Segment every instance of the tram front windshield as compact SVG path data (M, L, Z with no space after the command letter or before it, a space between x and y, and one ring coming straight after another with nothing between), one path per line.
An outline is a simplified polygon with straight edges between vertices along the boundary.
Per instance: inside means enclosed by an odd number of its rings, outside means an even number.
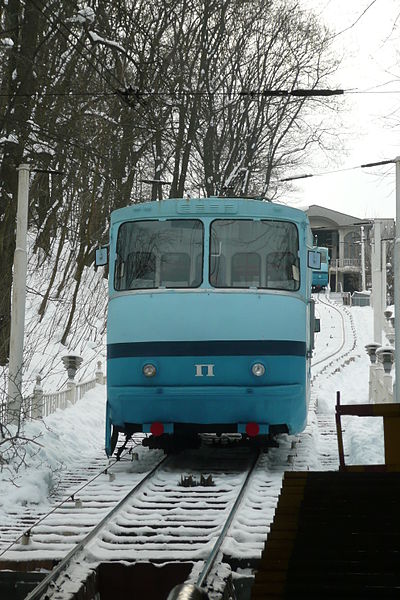
M209 229L210 240L209 265L209 281L205 284L217 288L254 288L293 291L299 289L300 283L298 230L294 223L278 221L235 219L237 220L218 219L211 222ZM199 288L203 282L204 244L205 225L200 219L169 219L125 222L120 226L118 234L114 280L114 288L119 291L162 288Z
M298 253L299 247L297 227L294 223L268 220L214 220L211 225L210 282L212 286L220 288L251 288L272 289L294 291L299 289L300 283L300 274Z
M199 287L202 282L203 248L204 226L201 220L173 219L161 221L135 221L122 224L119 229L114 284L115 289L120 291L137 289L168 288L188 288Z

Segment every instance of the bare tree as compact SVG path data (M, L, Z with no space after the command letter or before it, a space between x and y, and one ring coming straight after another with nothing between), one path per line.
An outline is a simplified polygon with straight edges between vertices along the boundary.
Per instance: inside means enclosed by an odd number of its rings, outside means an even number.
M83 274L93 261L95 245L106 241L110 211L131 202L162 198L165 193L176 198L186 193L214 194L229 188L238 194L276 194L276 180L290 167L300 163L314 144L328 144L330 131L312 119L318 100L272 95L273 90L313 89L326 84L336 65L328 51L328 32L302 10L297 0L160 0L135 2L94 0L77 10L73 2L9 0L0 10L0 41L4 59L0 65L0 188L0 258L3 276L0 285L0 365L7 363L16 197L16 168L23 159L42 170L58 170L58 176L35 172L31 178L29 227L38 270L51 265L38 309L41 320L53 300L64 308L59 315L62 342L66 344L75 331L75 320ZM162 186L165 181L172 183L169 190Z

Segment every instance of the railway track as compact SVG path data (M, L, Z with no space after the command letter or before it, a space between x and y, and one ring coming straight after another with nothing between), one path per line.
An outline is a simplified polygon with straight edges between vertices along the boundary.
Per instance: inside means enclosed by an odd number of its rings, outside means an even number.
M99 516L104 516L132 486L136 478L142 477L145 472L151 469L162 454L158 452L143 455L140 466L131 461L132 457L136 458L133 446L121 462L110 465L115 461L107 461L103 451L88 464L78 464L72 469L65 472L49 498L48 510L38 509L35 504L6 514L0 526L0 563L6 552L8 559L16 551L19 557L18 551L23 547L27 550L33 549L36 537L40 533L40 543L46 545L56 531L63 531L62 540L73 543L98 522ZM52 546L55 551L54 559L58 560L64 556L66 546L62 543L57 547L57 539ZM106 484L108 493L103 493Z
M330 317L336 316L339 320L340 326L334 328L338 336L334 341L333 346L333 350L328 344L326 352L322 352L322 357L312 361L312 365L314 369L321 363L326 363L331 358L335 358L341 351L345 345L346 339L345 320L343 314L343 308L340 309L328 300L328 296L325 295L323 300L318 293L316 301L316 307L317 313L320 317L320 311L321 307L328 308L331 313ZM326 323L326 326L330 326L332 330L332 324ZM333 337L331 333L331 338Z
M133 443L118 462L105 460L104 456L93 461L90 466L76 472L67 472L63 484L57 488L57 493L53 495L52 507L46 515L36 514L30 517L29 524L24 534L17 537L0 551L0 572L6 570L14 570L17 590L27 578L28 584L23 586L27 594L31 588L30 580L37 582L38 569L42 572L51 571L79 548L99 526L99 522L105 522L123 499L155 469L164 457L160 451L146 452L141 451L137 453ZM13 582L7 588L7 573L6 578L0 577L0 598L12 598ZM58 495L64 487L67 495L61 499ZM94 469L98 462L101 467L100 471ZM19 529L25 525L24 521L19 524ZM19 570L24 572L18 577ZM26 597L18 594L18 598Z
M78 463L73 469L57 473L57 480L49 497L47 511L35 504L23 507L17 507L12 511L8 511L1 520L0 525L0 561L2 554L11 543L17 540L37 522L46 516L48 512L70 497L74 493L102 470L106 468L108 462L103 452L97 456L88 463Z
M159 465L161 452L141 449L137 452L138 460L130 460L135 455L134 448L120 461L104 473L104 459L95 460L90 466L66 478L59 490L59 495L64 495L65 502L45 520L33 527L34 515L14 526L3 538L1 553L14 536L28 527L30 535L21 537L0 559L5 565L23 561L38 564L44 560L63 565L56 573L58 580L48 598L56 598L57 587L67 586L71 594L82 582L94 565L99 563L124 561L162 563L174 561L197 563L189 578L194 583L198 580L219 538L218 559L207 570L208 589L218 597L221 577L239 567L250 575L267 537L279 495L284 471L332 470L338 469L336 434L333 415L319 408L317 385L346 364L355 348L357 340L350 311L335 306L326 299L318 298L317 308L333 314L340 323L341 339L335 340L336 350L331 347L316 359L309 423L303 434L294 437L280 436L279 446L253 460L253 453L247 449L209 446L170 458ZM239 508L226 524L239 491L243 489ZM92 482L75 494L83 482L94 476L98 466L101 472ZM39 589L27 597L31 600L42 598L44 588ZM147 477L142 486L131 492L132 487ZM344 325L345 319L350 319L350 327ZM221 566L221 557L225 557L225 567ZM119 505L129 493L129 499ZM352 332L346 337L346 330Z
M352 363L357 346L357 335L350 309L336 304L329 299L328 294L322 297L319 293L316 299L316 309L322 317L324 313L323 326L332 328L335 333L332 340L326 348L318 348L316 359L312 361L312 368L313 372L308 424L304 432L298 439L296 446L296 454L293 460L293 470L337 470L339 466L334 405L336 398L334 388L332 392L332 402L330 406L322 406L320 399L320 390L324 388L334 375ZM308 443L304 442L308 437Z
M81 584L86 565L89 574L91 565L106 561L147 561L156 562L204 560L205 566L203 580L212 569L215 557L224 540L227 520L233 518L232 510L237 507L237 499L243 494L257 464L257 454L245 448L209 448L189 453L183 457L169 457L156 467L115 506L111 513L92 530L89 535L80 540L54 570L26 599L33 600L40 599L45 592L47 598L56 598L60 588L64 594L70 592L72 598ZM31 559L36 547L28 551ZM203 476L206 468L208 476ZM77 581L73 580L77 572Z
M71 498L58 512L49 516L49 520L34 527L26 545L18 544L7 551L6 557L10 564L20 561L38 565L44 560L62 561L55 576L65 571L67 554L68 571L63 582L56 584L61 587L67 583L70 590L76 572L78 585L91 565L106 561L150 561L155 564L176 561L195 561L206 565L221 533L218 550L232 561L251 561L261 553L278 498L284 468L290 468L289 454L292 443L286 435L280 446L268 454L261 454L255 462L254 452L246 448L206 447L167 459L163 464L156 467L140 489L135 490L123 504L116 504L112 489L119 480L119 495L124 495L126 481L138 476L137 469L148 474L148 469L139 468L140 462L121 461L86 488L85 496L81 495L82 505L76 507ZM105 511L104 502L114 502L114 508L100 526L95 526L101 510ZM239 495L239 490L243 490L238 514L234 519L231 510ZM80 568L71 566L71 554L79 553ZM44 592L42 587L29 598L40 598ZM206 575L213 574L213 563L209 564ZM225 527L230 517L229 533ZM156 453L145 451L145 455L149 456Z

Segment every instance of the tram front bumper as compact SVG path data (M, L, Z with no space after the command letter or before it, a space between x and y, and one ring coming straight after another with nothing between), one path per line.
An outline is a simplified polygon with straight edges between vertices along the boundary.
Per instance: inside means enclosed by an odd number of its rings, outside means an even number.
M130 424L146 424L156 422L172 424L172 432L176 423L189 423L203 425L221 423L238 424L252 422L268 425L287 425L289 433L296 433L302 431L306 425L307 405L305 385L301 384L245 387L237 386L207 386L121 387L109 387L108 392L108 413L112 424L123 429Z

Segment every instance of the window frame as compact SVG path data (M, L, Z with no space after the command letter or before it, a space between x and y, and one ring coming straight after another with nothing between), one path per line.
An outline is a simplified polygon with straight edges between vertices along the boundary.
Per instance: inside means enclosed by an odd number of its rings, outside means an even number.
M121 223L119 225L116 238L115 249L115 258L113 266L113 288L115 292L123 293L124 292L148 291L161 290L169 290L173 289L180 290L197 289L202 286L204 279L204 266L205 244L205 224L203 220L198 218L173 218L138 219L128 220ZM165 286L155 285L152 287L126 287L122 289L117 287L116 279L118 258L117 250L120 237L120 233L123 227L126 226L138 223L157 223L172 222L172 221L191 222L196 222L201 224L201 272L201 276L199 284L194 286ZM161 258L164 253L160 253L158 260L156 254L156 271L157 269L157 261L159 262L159 267L161 270ZM189 254L190 259L196 262L196 255ZM178 251L180 247L176 247L175 250ZM155 284L157 280L157 276L155 277Z
M273 291L295 293L300 291L302 282L301 271L300 257L299 253L300 249L300 236L298 224L296 222L284 219L277 219L253 218L246 217L242 218L217 218L210 221L209 228L209 245L208 268L208 282L211 287L215 289L244 290L255 289L265 291ZM297 258L298 264L299 280L293 279L297 284L294 289L290 289L282 287L275 287L261 286L261 280L259 287L253 286L240 286L226 285L222 286L213 284L211 280L212 238L212 229L214 222L227 221L233 222L236 221L241 221L267 223L280 223L289 225L295 228L297 245L295 256ZM266 268L266 260L267 254L265 254L265 258L260 252L261 264L261 269L260 274L262 274L262 270ZM288 247L287 252L291 251ZM227 257L225 257L225 262L227 261ZM236 252L231 255L233 257Z

